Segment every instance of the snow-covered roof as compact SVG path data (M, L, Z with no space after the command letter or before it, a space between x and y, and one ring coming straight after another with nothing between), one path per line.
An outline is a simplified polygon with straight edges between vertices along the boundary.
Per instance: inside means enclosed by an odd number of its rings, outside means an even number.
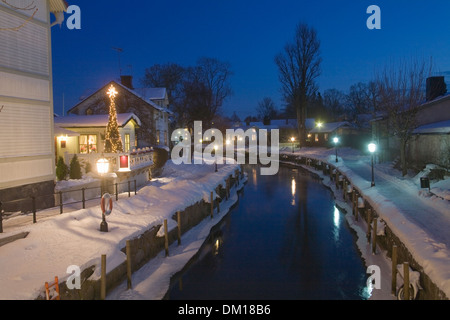
M164 108L155 103L152 99L156 100L160 100L160 95L164 93L164 98L166 93L166 88L155 88L133 89L133 90L119 82L115 81L111 81L100 89L95 91L91 89L87 90L87 91L83 96L80 102L69 110L69 113L74 109L78 107L82 102L88 99L95 94L106 87L110 86L113 83L118 86L134 95L153 107L159 111L165 112L169 114L174 114L166 108ZM139 93L142 92L143 94Z
M261 129L266 129L270 130L273 129L290 128L295 129L297 128L297 119L274 119L276 120L271 120L270 125L266 125L265 126L263 122L250 122L248 127L255 127ZM306 120L306 128L309 129L313 128L315 124L315 119L310 118Z
M71 128L94 127L106 127L109 119L109 115L88 115L84 116L78 116L58 117L54 119L55 127L58 126L64 128ZM141 126L141 122L139 118L133 113L126 113L122 114L117 114L117 119L119 127L125 126L129 121L134 120L138 126Z
M450 120L446 120L446 121L437 122L425 125L419 127L413 131L413 134L450 134Z
M71 137L80 136L80 134L76 132L63 128L55 124L54 129L54 135L57 136L66 136Z
M345 121L341 122L339 122L327 123L324 124L320 127L317 126L309 132L313 133L329 133L333 132L342 127L352 127L352 126L349 122Z
M167 96L167 92L166 88L136 88L133 90L146 99L153 100L162 100L166 99Z

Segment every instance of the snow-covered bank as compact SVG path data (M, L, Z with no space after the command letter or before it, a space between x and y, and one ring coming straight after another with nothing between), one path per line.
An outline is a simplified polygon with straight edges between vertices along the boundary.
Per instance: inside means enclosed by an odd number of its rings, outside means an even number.
M295 153L295 156L307 157L327 162L337 167L360 192L361 194L376 211L381 218L406 246L417 263L422 267L424 273L450 298L450 254L446 241L450 224L450 203L446 200L439 197L423 196L423 192L417 184L417 177L411 176L405 178L399 176L387 164L377 165L376 172L377 187L370 188L370 161L368 157L360 154L352 149L340 150L339 162L335 163L334 150L306 148ZM440 188L449 189L450 178L439 183Z
M158 256L154 258L133 274L132 279L132 289L127 290L127 281L125 281L111 292L107 297L107 300L159 300L163 299L170 287L171 278L177 273L181 271L185 266L198 252L210 234L212 228L219 223L225 216L233 205L238 201L238 197L237 193L233 193L231 197L220 205L220 213L216 213L212 219L206 219L183 235L181 239L181 245L174 243L169 248L169 256L165 258L165 252L162 251ZM242 183L238 188L243 187Z
M173 214L202 200L209 202L210 192L220 184L225 185L225 180L238 169L238 165L219 166L219 171L215 174L213 165L177 165L167 162L164 176L151 182L148 186L142 188L136 196L115 202L112 214L107 217L109 233L100 233L101 211L99 206L66 214L32 225L19 228L15 232L29 232L27 238L10 243L0 248L0 300L24 300L35 299L43 291L45 282L53 280L57 275L61 283L68 278L67 268L72 265L79 266L82 270L93 265L99 266L102 253L107 256L107 273L124 262L126 258L121 249L125 247L126 240L131 239L152 228L161 224L164 219L170 220ZM96 271L92 277L98 277L100 273Z

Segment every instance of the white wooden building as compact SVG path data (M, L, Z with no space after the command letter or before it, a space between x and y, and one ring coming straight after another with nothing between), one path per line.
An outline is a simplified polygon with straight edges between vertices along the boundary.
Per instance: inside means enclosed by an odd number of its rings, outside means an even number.
M62 0L40 0L34 1L22 0L0 1L0 187L0 201L4 203L3 210L8 203L15 199L35 196L38 207L52 206L53 196L47 196L54 193L55 170L53 132L52 54L51 49L51 13L60 15L67 10L67 3Z

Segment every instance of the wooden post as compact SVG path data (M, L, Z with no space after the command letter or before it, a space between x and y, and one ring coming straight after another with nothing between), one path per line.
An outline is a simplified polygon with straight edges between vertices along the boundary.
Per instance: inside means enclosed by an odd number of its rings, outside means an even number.
M335 177L335 183L336 189L339 189L339 173L337 169L336 168Z
M131 188L130 183L131 183L128 179L128 197L132 196L131 195Z
M409 264L408 262L404 262L403 266L404 268L403 273L404 287L403 291L404 295L403 300L410 300L410 290L409 271Z
M395 245L393 245L392 250L392 258L391 256L392 264L392 274L391 289L391 293L395 295L397 290L397 246Z
M82 188L82 205L83 209L87 208L85 206L85 188Z
M367 239L368 243L370 241L371 231L371 216L372 212L371 208L367 208Z
M102 255L101 258L101 280L100 287L101 285L100 292L100 296L101 300L105 300L106 296L106 255Z
M118 201L118 184L116 181L115 186L115 191L116 201Z
M373 229L372 246L372 253L375 254L376 254L376 249L377 231L377 220L376 216L373 220Z
M178 232L178 245L181 245L181 212L179 211L177 212L177 216Z
M60 208L60 214L63 214L63 198L62 191L59 192Z
M343 183L343 200L346 201L347 187L347 182L344 178Z
M169 255L169 247L168 232L167 219L165 219L164 221L164 225L165 241L165 256L168 257Z
M30 199L32 199L32 205L33 219L33 223L35 224L37 223L36 212L36 198L34 196Z
M210 215L212 219L213 218L214 206L213 193L212 191L210 196L211 204L211 211Z
M355 215L356 199L356 191L357 190L353 189L352 194L352 203L353 215Z
M127 288L128 290L132 289L132 277L131 258L131 244L130 240L127 240L126 243L126 247L127 265Z
M138 181L134 180L134 194L137 195L137 182Z

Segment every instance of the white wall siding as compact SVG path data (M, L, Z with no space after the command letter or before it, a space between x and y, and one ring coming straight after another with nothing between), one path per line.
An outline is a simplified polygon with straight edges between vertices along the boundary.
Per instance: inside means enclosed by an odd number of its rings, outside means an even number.
M47 11L48 13L47 4L47 0L9 0L5 2L0 1L0 6L15 11L28 17L32 16L34 13L34 19L43 22L47 22L48 18ZM15 9L16 8L23 8L23 10Z
M30 105L14 103L4 103L0 101L3 108L0 114L0 158L5 157L35 156L52 154L52 137L51 108L48 106Z
M0 66L16 70L49 76L49 52L48 48L49 42L49 36L47 27L31 22L30 22L17 31L0 31ZM17 16L1 10L0 7L0 24L1 28L17 27L24 23L24 18Z
M16 186L14 182L24 181L28 181L41 178L43 176L53 176L54 160L52 156L52 158L24 161L7 162L5 163L0 162L0 188L6 181L8 187L12 187Z
M20 75L3 72L0 71L0 96L29 99L33 100L37 100L49 102L50 100L50 84L49 80L38 79Z

